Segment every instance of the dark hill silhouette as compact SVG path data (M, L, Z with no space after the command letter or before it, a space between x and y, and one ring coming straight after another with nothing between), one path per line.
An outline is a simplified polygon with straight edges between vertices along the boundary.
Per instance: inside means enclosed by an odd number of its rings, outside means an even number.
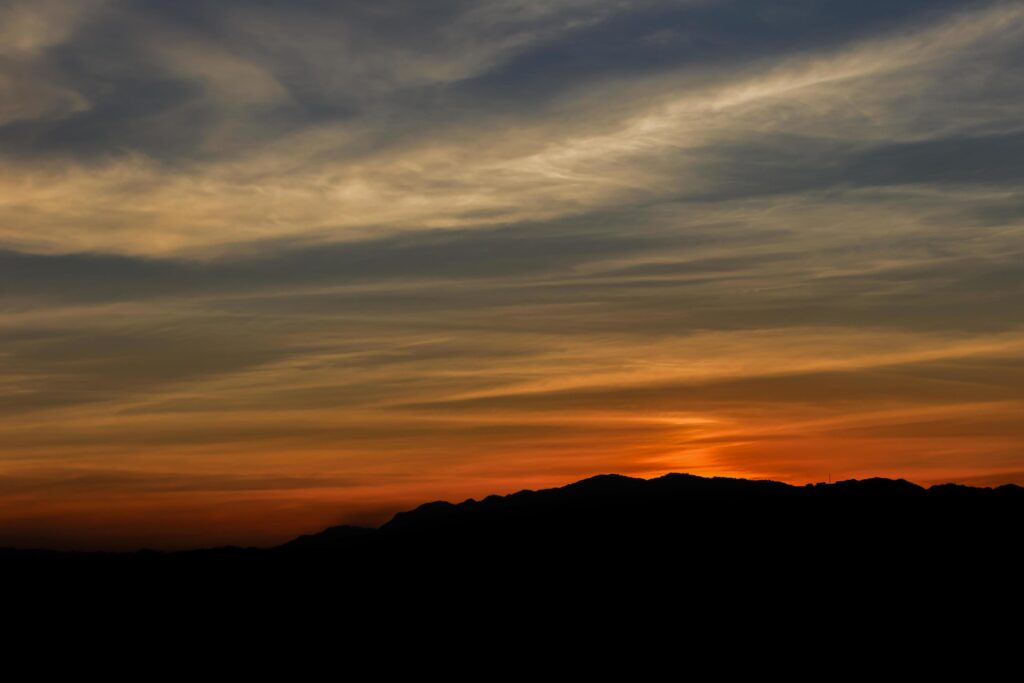
M301 558L305 554L347 554L352 561L426 544L444 544L451 553L500 550L506 542L515 541L527 552L534 548L555 551L566 544L580 546L612 543L651 544L648 551L670 547L669 541L691 543L695 541L730 547L738 541L820 547L841 546L856 539L875 544L923 545L938 540L977 544L1018 528L1024 513L1024 488L1011 484L988 489L948 483L925 488L902 479L873 478L796 486L778 482L672 473L650 480L611 474L598 475L558 488L531 490L457 503L434 501L396 515L378 529L343 525L299 537L273 549L225 548L167 553L146 550L135 553L75 553L5 549L0 552L7 563L21 557L61 559L207 559L221 555Z
M312 552L369 556L442 551L449 557L487 553L507 555L512 548L526 558L535 553L577 561L580 553L601 553L615 547L645 556L712 554L719 558L769 551L797 557L813 552L851 555L887 552L911 559L945 549L990 554L1008 546L1024 518L1024 489L1010 484L993 489L949 484L924 488L907 481L877 478L802 486L767 481L671 474L648 480L615 475L598 475L563 487L469 500L460 503L432 502L398 514L377 530L338 527L285 544L274 553Z
M475 601L481 593L493 601L496 591L515 608L513 596L558 595L586 590L608 596L645 588L684 590L687 600L720 600L722 595L841 596L847 600L880 593L917 591L928 596L1005 591L1019 582L1021 523L1024 519L1024 489L1013 484L987 489L948 484L925 488L906 481L877 478L801 486L769 481L671 474L647 480L616 475L599 475L561 487L452 503L435 501L398 514L376 530L342 525L296 539L272 549L222 548L183 552L91 553L15 550L0 551L0 565L11 581L43 581L95 591L97 586L143 586L143 591L241 591L263 597L275 591L304 594L312 604L406 598Z
M649 480L602 474L562 487L453 503L433 502L399 514L377 529L342 526L300 537L273 549L221 548L184 552L88 553L0 550L7 619L17 632L50 646L54 626L68 625L76 638L103 638L102 654L119 649L123 634L175 656L201 643L211 649L236 641L257 646L230 650L240 661L255 654L262 667L285 641L302 640L287 659L299 664L317 653L332 657L388 652L373 663L451 661L495 649L502 651L480 673L504 669L531 651L549 657L568 648L574 671L608 667L617 655L638 663L659 652L691 665L695 655L719 655L717 663L732 666L737 659L801 665L805 654L827 654L837 669L869 652L890 657L916 639L928 645L927 657L962 652L973 637L985 643L971 658L1017 652L1013 617L1021 603L1020 529L1024 513L1024 489L1013 485L989 489L952 485L924 488L902 480L872 479L807 486L674 474ZM50 658L70 658L57 649Z

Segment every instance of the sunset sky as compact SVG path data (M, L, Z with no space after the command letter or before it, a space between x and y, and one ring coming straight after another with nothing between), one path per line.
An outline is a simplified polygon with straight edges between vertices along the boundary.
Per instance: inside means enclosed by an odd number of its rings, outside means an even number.
M0 545L119 549L274 544L336 523L377 524L412 504L554 486L607 471L648 478L672 471L806 482L877 476L986 485L1024 480L1024 2L660 0L0 0Z

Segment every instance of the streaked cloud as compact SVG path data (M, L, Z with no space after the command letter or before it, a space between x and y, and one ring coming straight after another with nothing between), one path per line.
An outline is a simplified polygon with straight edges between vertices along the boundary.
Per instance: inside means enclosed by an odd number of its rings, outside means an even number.
M0 2L0 502L12 538L76 545L137 545L150 522L160 543L268 542L337 521L377 520L403 503L558 483L604 470L643 475L675 470L804 481L879 474L921 480L1006 481L1021 472L1024 268L1022 4L1018 2L743 3L726 1L634 2L495 0L488 2L62 2ZM137 521L108 534L117 506L139 510ZM281 519L263 526L248 523L255 511ZM82 522L73 532L59 525L71 513ZM171 510L189 528L171 529Z

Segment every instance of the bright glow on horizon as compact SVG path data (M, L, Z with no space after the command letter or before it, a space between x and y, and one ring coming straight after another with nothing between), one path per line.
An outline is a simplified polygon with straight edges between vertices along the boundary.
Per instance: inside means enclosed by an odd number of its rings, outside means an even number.
M601 472L650 477L673 471L809 482L871 476L987 484L1024 481L1024 232L1021 44L1024 6L1016 2L868 2L846 7L728 1L615 3L586 0L407 3L195 2L13 0L0 5L0 545L121 548L274 543L336 523L378 523L411 504L560 485Z

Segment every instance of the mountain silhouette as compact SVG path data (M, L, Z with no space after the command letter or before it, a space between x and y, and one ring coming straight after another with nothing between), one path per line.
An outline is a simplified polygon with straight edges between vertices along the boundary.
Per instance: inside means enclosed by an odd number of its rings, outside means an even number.
M578 559L579 555L628 548L631 552L660 557L680 554L730 557L759 551L788 552L794 557L814 552L895 554L909 558L943 548L992 553L1008 543L1024 516L1024 489L1013 484L988 489L949 484L925 488L904 480L877 478L800 486L771 481L669 474L651 480L615 475L598 475L561 487L453 503L436 501L399 513L376 530L340 526L284 544L271 552L365 555L420 552L426 547L453 557L489 553L507 556L513 550L525 557L539 553L549 558Z
M1016 526L1024 513L1024 488L1013 484L984 488L949 483L925 488L902 479L873 478L796 486L774 481L670 473L650 480L614 474L596 475L562 487L525 491L458 503L436 500L396 514L378 529L341 524L269 549L227 547L192 551L119 553L0 549L1 556L10 561L20 556L40 558L201 558L224 554L300 555L314 553L378 552L429 543L446 543L473 551L495 548L512 539L539 547L663 538L665 533L677 540L702 539L723 544L769 537L778 542L793 541L835 544L850 540L850 534L879 543L894 541L918 543L937 538L977 542Z
M672 474L646 480L607 473L560 487L454 502L435 501L398 514L377 529L338 525L267 549L232 547L180 552L92 553L19 550L0 550L0 565L13 583L46 581L70 590L159 590L192 594L201 591L287 596L302 594L310 604L377 604L383 597L471 604L481 596L501 596L509 610L531 595L563 596L584 590L617 600L642 589L682 590L689 601L723 600L722 595L774 595L778 599L815 596L867 599L880 594L917 592L920 597L997 593L1017 583L1021 566L1020 531L1024 516L1024 489L1013 484L986 489L946 483L925 488L907 481L877 478L798 486L773 481Z

